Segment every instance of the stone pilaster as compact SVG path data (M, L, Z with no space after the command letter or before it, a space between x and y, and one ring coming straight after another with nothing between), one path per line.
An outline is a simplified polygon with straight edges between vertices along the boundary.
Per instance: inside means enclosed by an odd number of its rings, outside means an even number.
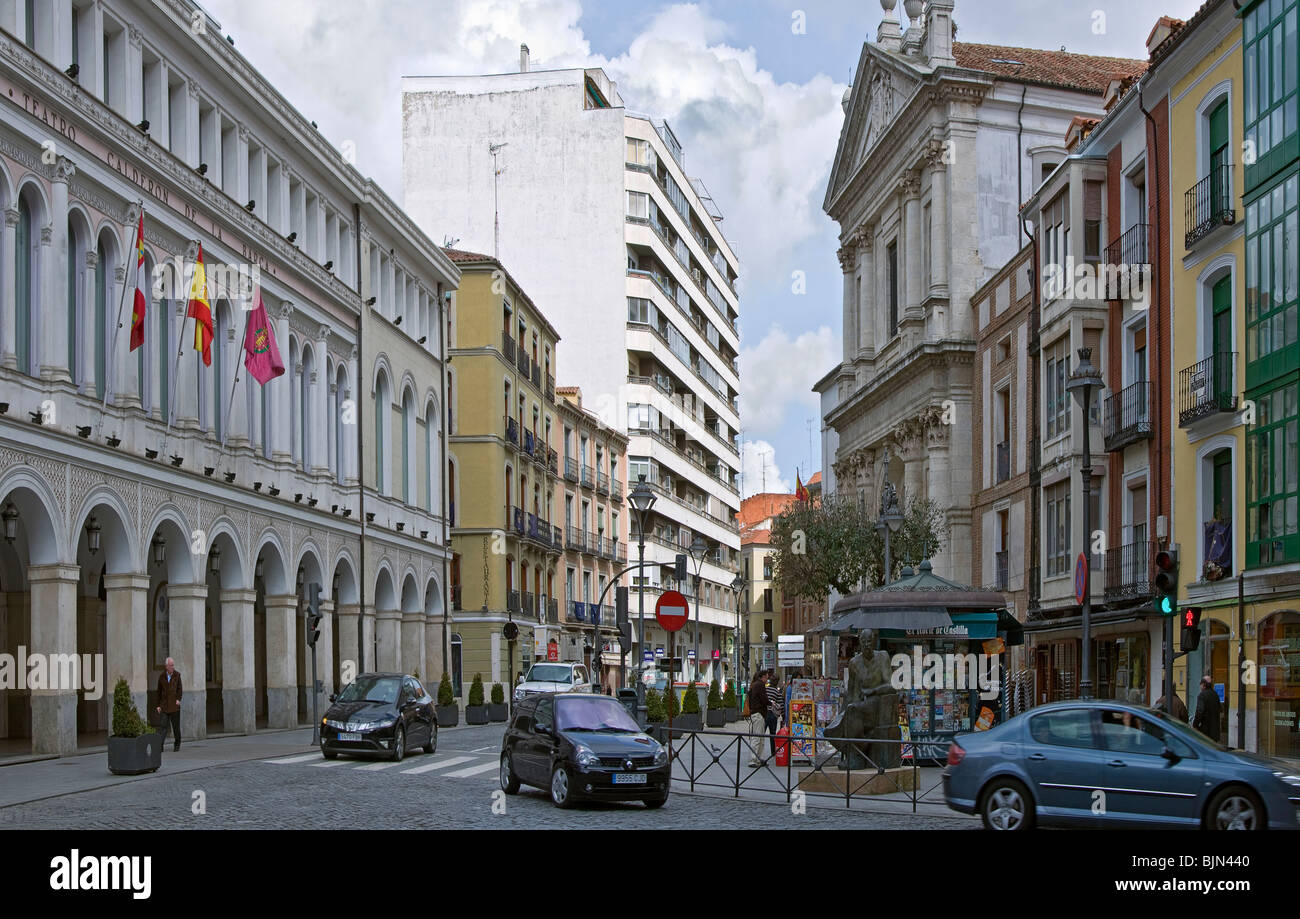
M81 569L69 565L30 566L27 572L30 589L31 629L30 653L48 655L75 655L78 650L76 642L77 591ZM74 754L77 745L76 726L77 691L75 686L67 686L61 680L55 688L30 689L32 724L32 753ZM48 673L52 685L57 674ZM58 676L68 676L60 669Z
M205 609L207 594L207 585L168 585L169 622L169 654L182 677L183 696L180 704L182 738L187 741L206 737L206 632Z
M297 619L298 597L289 595L265 598L266 622L266 653L268 726L274 728L289 728L297 726L298 700L297 667Z
M126 679L138 711L147 713L148 672L147 647L148 600L150 579L147 575L106 575L104 579L107 601L107 630L108 642L105 673L107 691L111 692L119 678Z
M256 590L235 589L222 591L220 597L222 612L222 693L224 729L228 733L251 734L256 732L256 678L254 609Z

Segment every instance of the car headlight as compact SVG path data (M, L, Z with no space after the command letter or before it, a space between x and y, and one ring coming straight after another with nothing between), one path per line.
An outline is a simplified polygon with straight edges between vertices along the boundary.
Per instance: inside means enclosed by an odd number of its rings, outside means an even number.
M326 719L325 722L326 726L341 731L345 731L346 727L345 723L339 721Z
M654 764L657 766L666 764L669 760L668 751L661 746L654 758Z
M600 758L591 750L585 747L579 747L577 754L577 761L579 765L587 767L600 765Z
M363 723L359 726L361 731L370 731L384 728L392 726L396 722L396 718L391 716Z
M1278 771L1274 771L1273 775L1285 783L1291 786L1300 788L1300 775L1289 774Z
M522 700L525 696L525 690L521 687L519 687L514 690L514 699L518 701L518 700Z

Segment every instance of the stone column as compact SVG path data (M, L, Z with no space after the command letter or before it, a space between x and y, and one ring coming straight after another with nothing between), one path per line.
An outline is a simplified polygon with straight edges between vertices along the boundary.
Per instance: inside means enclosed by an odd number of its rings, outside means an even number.
M77 654L76 633L77 592L81 570L74 565L29 566L31 625L30 653L48 655L52 664L54 655L73 655ZM32 753L73 754L77 746L76 708L77 704L76 685L67 686L67 668L52 666L47 674L47 689L30 689L32 724Z
M377 610L375 617L375 636L377 640L376 659L375 665L378 670L387 671L399 671L402 667L402 637L401 633L402 613L396 610Z
M244 354L242 337L249 312L245 309L233 309L231 325L227 335L227 346L224 350L226 367L223 371L223 379L234 381L237 373L238 379L233 383L232 390L221 394L223 399L230 398L229 422L226 431L226 445L228 449L248 448L250 444L248 410L249 372L242 366Z
M206 585L168 585L169 625L169 653L182 677L183 696L180 707L182 740L192 740L206 737L206 635L205 608L208 590Z
M334 692L334 660L333 621L335 607L333 601L321 600L319 606L321 617L319 625L319 636L316 647L316 675L323 685L323 693L320 698L319 714L323 715L329 695ZM309 689L308 700L308 712L311 712L312 691L311 676L311 663L309 654L308 663L307 681Z
M361 608L356 605L344 605L337 607L336 615L338 620L338 646L336 650L340 668L340 678L342 679L344 666L350 662L353 675L363 672L359 632L361 615Z
M178 362L173 358L169 372L174 378L169 381L176 394L173 411L173 427L183 429L198 430L198 399L197 366L203 358L193 350L194 320L186 320L187 300L179 299L172 304L175 311L174 325L181 337L177 342L182 354Z
M77 330L80 340L80 350L84 384L83 389L87 394L94 394L94 364L97 344L101 333L95 328L94 315L98 273L101 269L98 256L98 248L93 238L85 253L84 261L85 271L82 280L82 310L80 324ZM111 346L105 346L106 353L111 352ZM102 270L111 271L110 266L104 266Z
M266 623L266 650L268 726L272 728L291 728L297 726L298 719L297 650L297 617L298 599L295 595L265 597Z
M71 381L71 369L67 365L68 341L68 325L66 320L68 264L68 182L75 173L75 166L65 157L60 156L46 173L50 180L50 224L40 230L42 253L39 263L42 276L37 282L39 290L43 291L45 308L40 319L42 345L40 354L41 378L48 381ZM86 358L86 392L102 395L94 390L93 353ZM83 316L84 321L93 324L94 311L91 307Z
M424 625L424 664L421 672L426 689L432 694L436 694L436 688L443 672L446 668L442 656L442 624L441 617L426 619ZM508 694L514 692L512 688L507 690Z
M358 672L374 671L376 669L375 642L377 628L376 613L373 607L367 607L363 612L361 630L361 644L360 661Z
M920 216L920 181L917 175L909 174L899 186L904 202L904 225L905 241L902 252L905 261L900 280L903 286L900 319L909 317L911 311L919 307L925 297L924 282L922 276L922 230Z
M422 677L428 677L425 659L424 613L403 613L401 620L401 653L400 660L406 672L419 671Z
M322 324L318 331L314 374L311 383L311 406L304 406L304 410L311 413L312 422L309 426L313 446L311 452L312 467L310 471L314 474L329 475L329 445L328 433L333 422L329 396L330 382L328 378L328 342L330 327Z
M127 292L125 287L128 282L126 270L121 266L116 266L113 271L114 284L108 285L110 308L110 327L115 328L118 320L114 318L120 305L122 328L108 341L109 362L113 372L112 394L114 404L120 407L139 409L142 405L143 386L140 378L138 352L133 353L130 349L130 334L134 300L134 288ZM150 338L146 328L146 343L140 347L147 348Z
M949 174L945 160L945 145L941 142L936 142L932 145L928 159L931 175L931 237L929 241L931 252L931 289L939 296L947 296L949 248L948 244L949 222L947 205L948 197L947 183Z
M119 678L127 679L134 703L140 712L147 712L148 671L147 646L148 599L150 579L147 575L105 575L108 624L105 674L106 690L109 694Z
M16 284L5 278L4 283L0 284L0 350L0 364L6 369L12 370L17 368ZM11 267L11 271L16 270L17 260L17 243L16 228L20 215L17 207L10 207L4 211L3 242L3 264Z
M225 732L252 735L256 730L256 671L254 613L256 590L222 590L220 597L222 608L222 695Z
M358 461L358 432L361 421L360 401L365 388L360 380L359 371L358 351L354 348L350 354L348 362L348 372L349 390L342 395L346 404L351 399L351 414L352 423L346 423L342 425L346 447L346 483L354 486L359 482Z
M273 425L272 438L273 461L287 464L292 462L291 441L291 408L292 388L297 382L292 373L286 373L270 383L271 388ZM276 315L276 330L277 344L286 362L289 355L290 318L293 311L292 303L286 302L281 306Z
M856 322L859 314L857 301L856 264L856 248L850 240L837 253L844 276L843 297L843 362L850 365L856 357L856 344L858 337Z
M862 279L857 285L859 293L857 328L858 335L857 346L858 352L867 357L874 357L876 338L875 331L875 316L877 309L873 230L868 227L862 227L857 231L858 249L858 257L857 262Z

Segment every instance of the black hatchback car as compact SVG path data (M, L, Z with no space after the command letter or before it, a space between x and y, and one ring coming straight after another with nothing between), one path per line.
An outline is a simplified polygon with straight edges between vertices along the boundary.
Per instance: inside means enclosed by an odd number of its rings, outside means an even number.
M508 794L516 794L522 783L549 791L553 804L565 809L581 798L619 801L642 801L650 808L662 807L670 797L671 769L668 751L642 731L624 707L612 697L592 694L548 693L527 697L519 702L503 739L500 763L500 786Z
M419 746L428 754L435 753L438 737L435 704L418 679L409 675L391 674L362 674L339 694L330 696L331 705L321 721L321 748L325 759L334 759L340 754L382 754L394 761L401 761L409 749Z

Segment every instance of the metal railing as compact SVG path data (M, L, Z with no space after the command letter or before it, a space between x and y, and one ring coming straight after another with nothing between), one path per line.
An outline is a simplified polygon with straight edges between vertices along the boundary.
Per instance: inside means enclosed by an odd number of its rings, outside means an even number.
M515 532L519 535L524 535L526 531L525 519L525 514L523 508L519 507L513 507L513 525Z
M1008 590L1009 574L1009 554L1007 550L1003 550L995 553L995 589L999 591L1004 592Z
M592 467L584 464L581 468L581 485L584 487L591 487L594 485L595 477L594 475L595 471Z
M533 456L535 449L535 441L533 432L524 429L523 434L523 450L529 457Z
M602 471L598 471L597 476L597 490L608 494L610 486L610 479L608 474Z
M521 615L536 616L536 610L534 596L530 591L524 591L521 595L521 606L519 611Z
M611 496L614 501L621 501L623 497L623 483L616 478L612 480L611 489Z
M542 387L542 373L540 365L535 360L531 360L531 380L534 386L540 390Z
M547 467L550 473L554 475L558 473L558 452L552 449L548 449L547 454Z
M513 365L516 359L516 344L514 340L508 332L503 331L502 336L502 353L506 360Z
M1150 415L1150 389L1148 381L1139 381L1111 396L1105 401L1104 426L1105 451L1110 452L1119 450L1130 444L1152 437L1152 425Z
M1156 552L1156 542L1152 539L1147 539L1108 549L1105 555L1105 582L1104 597L1107 602L1112 602L1150 597L1153 593L1154 559Z
M518 352L516 363L516 367L526 380L530 374L530 359L528 355L521 346Z
M547 373L545 385L545 395L548 402L555 402L555 377Z
M577 551L582 551L584 548L584 541L582 533L577 527L570 525L567 528L567 533L566 548Z
M1210 168L1210 172L1185 193L1185 247L1189 249L1219 226L1235 224L1236 218L1231 185L1232 167L1229 163Z
M1216 414L1224 412L1236 412L1238 404L1235 381L1236 353L1224 352L1214 354L1192 366L1181 371L1179 377L1179 408L1180 426L1186 426Z
M579 465L573 457L565 456L565 477L568 481L576 483L579 479Z
M507 593L507 611L513 613L520 613L520 592L517 590L509 590Z
M1105 250L1105 260L1108 265L1149 265L1150 261L1148 248L1149 224L1139 223L1134 225L1113 241Z
M1005 441L996 445L996 477L995 484L1001 483L1007 481L1010 477L1010 443Z
M519 431L518 422L513 418L509 416L505 416L506 428L506 439L509 443L517 446L519 442Z

